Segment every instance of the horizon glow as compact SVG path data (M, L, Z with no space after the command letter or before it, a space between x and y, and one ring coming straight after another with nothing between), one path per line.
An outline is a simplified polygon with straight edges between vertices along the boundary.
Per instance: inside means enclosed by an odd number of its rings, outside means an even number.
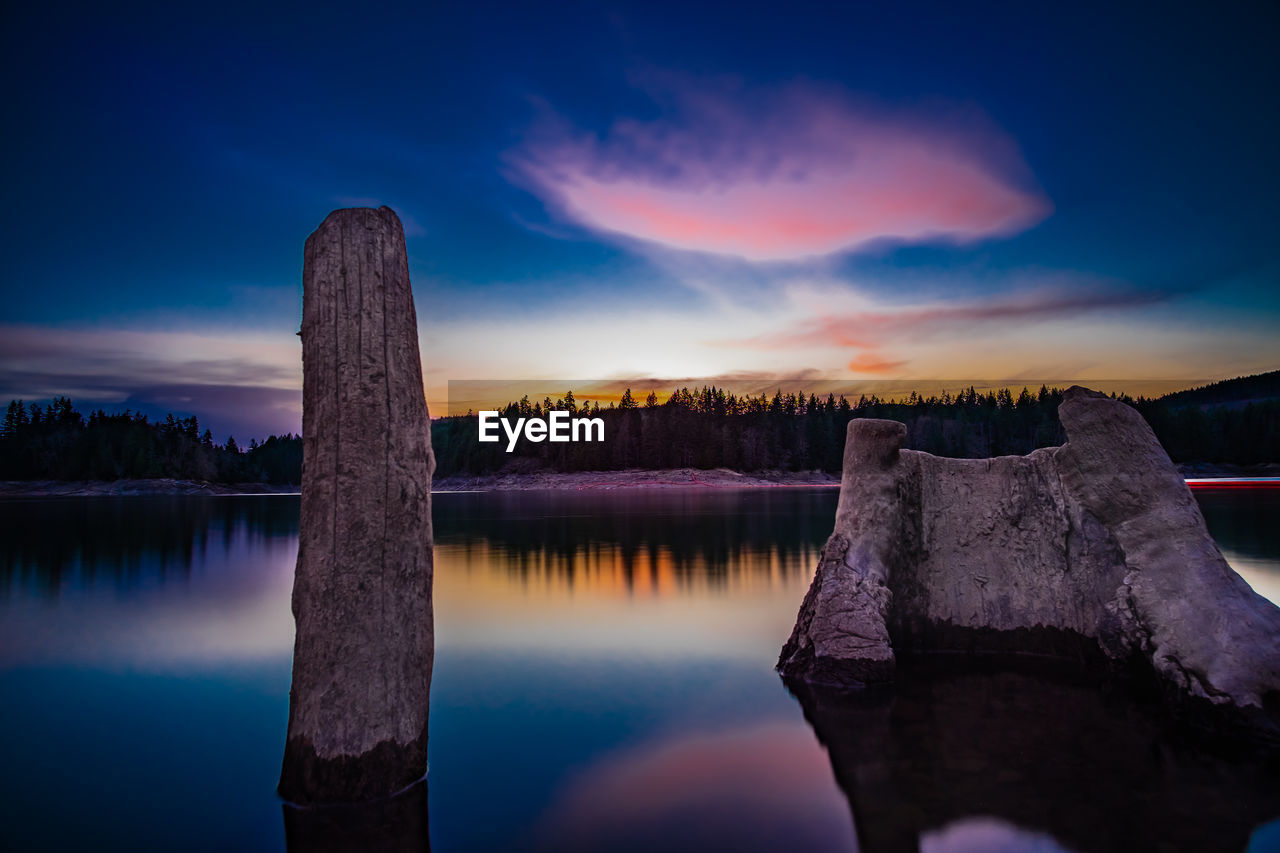
M1115 13L1105 29L1039 7L1010 11L939 7L926 17L892 7L746 4L735 16L695 4L676 13L640 4L526 10L513 30L482 6L427 7L351 17L317 10L304 32L286 10L264 9L242 22L212 21L192 7L148 17L87 8L72 16L29 5L12 15L8 56L26 75L8 139L14 203L0 213L12 250L0 256L0 397L39 402L67 393L79 407L195 415L222 440L299 430L301 373L297 345L303 241L334 207L391 205L405 226L429 406L442 413L449 379L552 378L590 373L598 383L676 379L680 385L845 387L876 380L923 392L965 376L1019 388L1024 381L1202 383L1280 368L1280 172L1267 144L1280 129L1269 80L1275 52L1254 11ZM262 51L257 32L274 33L280 50Z

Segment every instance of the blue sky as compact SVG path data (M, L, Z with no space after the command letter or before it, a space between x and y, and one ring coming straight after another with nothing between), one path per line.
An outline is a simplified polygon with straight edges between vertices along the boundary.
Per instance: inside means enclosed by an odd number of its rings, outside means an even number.
M245 436L298 428L300 373L297 342L302 240L335 206L390 204L406 224L429 400L439 409L448 379L805 377L832 380L1218 379L1278 366L1280 173L1273 150L1280 124L1279 13L1273 3L1115 11L1107 5L809 4L421 4L371 13L313 3L286 7L28 7L9 12L3 55L10 87L0 357L0 396L40 399L67 392L81 405L196 413L218 433Z

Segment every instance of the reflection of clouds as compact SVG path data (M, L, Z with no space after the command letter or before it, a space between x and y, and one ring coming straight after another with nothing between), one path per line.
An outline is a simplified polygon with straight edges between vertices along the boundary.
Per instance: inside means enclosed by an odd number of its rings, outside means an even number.
M1069 849L1059 844L1050 836L1022 829L1000 819L989 817L975 817L953 822L940 829L923 833L920 840L920 853L1069 853Z
M834 782L827 755L805 725L758 724L725 732L678 736L609 755L588 768L563 788L543 819L542 832L559 849L617 849L620 845L641 848L650 842L660 849L663 838L706 839L713 849L735 850L776 849L854 850L856 846L847 803Z
M1280 560L1252 557L1221 547L1222 554L1232 568L1259 594L1280 606Z

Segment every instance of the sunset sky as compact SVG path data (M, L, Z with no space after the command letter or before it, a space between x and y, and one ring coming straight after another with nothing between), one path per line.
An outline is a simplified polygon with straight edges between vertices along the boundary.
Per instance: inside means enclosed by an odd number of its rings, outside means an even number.
M300 428L300 285L303 241L333 207L388 204L405 223L430 405L440 414L450 379L613 380L645 386L707 380L742 388L892 381L898 387L966 382L1154 381L1172 386L1280 368L1280 98L1280 9L1273 3L1119 11L1109 5L883 4L417 4L377 14L317 2L274 11L224 5L15 7L0 30L8 89L0 353L0 399L71 396L79 406L196 414L221 440Z

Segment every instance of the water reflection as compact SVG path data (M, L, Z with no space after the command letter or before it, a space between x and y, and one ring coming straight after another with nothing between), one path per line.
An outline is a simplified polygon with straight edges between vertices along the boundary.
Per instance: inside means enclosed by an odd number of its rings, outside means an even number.
M927 850L1110 851L1155 850L1242 851L1256 826L1280 814L1280 773L1246 749L1212 753L1184 739L1122 691L1115 694L1062 674L956 670L954 663L930 663L903 672L893 690L868 694L845 694L792 685L810 723L828 751L835 776L847 798L862 853Z
M0 667L57 663L172 671L189 667L288 658L294 630L288 604L297 551L297 496L257 496L241 498L196 497L56 499L3 502L0 526Z
M735 586L761 574L796 576L829 533L836 496L832 490L700 490L533 493L462 493L436 497L434 516L437 541L466 557L478 547L501 555L500 569L530 584L562 584L567 588L604 583L635 594L670 593L697 584L713 587Z
M439 494L433 503L436 540L465 571L483 570L525 589L537 587L636 596L694 595L761 585L776 590L807 579L819 547L829 533L837 495L833 489L803 490L722 490ZM57 596L89 587L132 588L189 582L192 574L211 562L232 565L235 552L274 547L297 550L298 496L270 495L247 497L147 497L4 500L0 514L0 599ZM1255 586L1280 580L1280 490L1202 490L1195 492L1211 532L1224 552Z
M738 491L450 494L435 496L437 653L431 720L431 840L437 849L819 849L1028 850L1193 849L1242 849L1252 827L1280 813L1274 776L1251 777L1246 760L1209 756L1181 744L1129 703L1112 701L1094 688L1012 675L946 676L906 683L887 706L863 707L807 696L799 708L770 669L789 631L835 511L835 489ZM284 825L274 791L286 716L292 625L289 600L297 542L297 496L0 500L0 691L8 724L0 727L0 755L21 772L0 774L0 818L15 849L284 849L337 838L334 830L311 831L291 813ZM1280 576L1280 490L1262 493L1197 493L1212 533L1255 589ZM76 820L66 820L65 802L78 803Z
M1073 853L1048 835L1020 828L1010 823L994 818L968 818L949 824L941 829L926 831L920 838L920 853Z
M1280 489L1209 489L1194 491L1210 532L1229 563L1259 594L1280 605Z
M811 579L820 544L828 533L836 497L833 491L746 490L583 493L442 494L435 499L437 642L472 649L526 649L567 657L738 659L770 666L794 619L795 607Z
M229 555L240 537L255 543L283 540L296 546L298 519L298 497L273 495L250 498L182 497L52 498L4 501L0 505L0 596L39 595L55 598L66 589L106 585L125 589L171 580L181 583L188 579L193 568L212 557Z
M696 732L652 740L607 756L587 767L562 791L542 819L538 848L551 850L670 850L673 836L680 838L681 849L752 851L797 850L856 851L852 828L832 778L826 754L809 732L794 726L775 723L740 726L713 732Z

